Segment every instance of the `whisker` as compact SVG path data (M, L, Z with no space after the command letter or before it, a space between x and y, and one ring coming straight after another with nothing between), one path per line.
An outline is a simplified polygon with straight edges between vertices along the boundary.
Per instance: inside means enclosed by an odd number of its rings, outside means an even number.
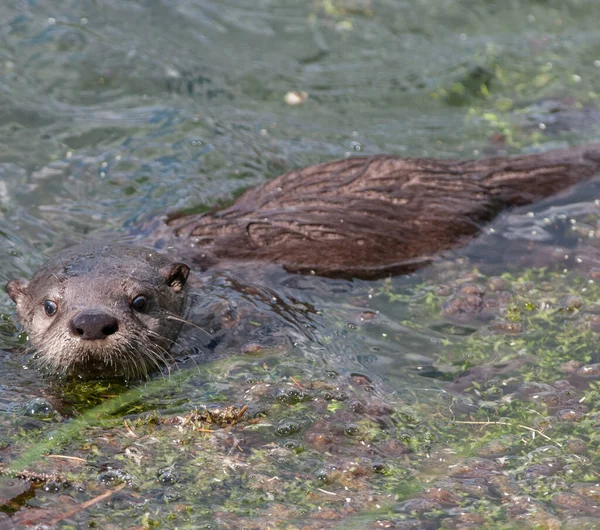
M166 318L180 322L191 326L203 332L212 340L216 340L214 336L206 330L205 329L190 321L182 318L170 313L166 313Z

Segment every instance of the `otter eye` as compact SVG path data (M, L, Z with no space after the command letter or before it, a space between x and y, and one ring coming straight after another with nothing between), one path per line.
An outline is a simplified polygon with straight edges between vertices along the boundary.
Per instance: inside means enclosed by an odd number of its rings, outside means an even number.
M45 300L43 304L44 310L47 316L51 317L55 315L57 311L58 307L56 303L51 300Z
M146 297L142 295L139 295L133 299L131 303L131 307L135 310L139 312L145 312L147 309L148 305L148 301Z

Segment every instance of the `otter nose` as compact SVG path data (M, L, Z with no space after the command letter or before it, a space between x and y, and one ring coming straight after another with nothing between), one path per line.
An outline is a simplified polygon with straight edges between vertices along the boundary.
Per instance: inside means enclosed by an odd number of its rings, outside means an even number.
M80 313L71 320L70 325L72 333L84 340L99 340L118 332L118 321L114 316L101 312L86 311Z

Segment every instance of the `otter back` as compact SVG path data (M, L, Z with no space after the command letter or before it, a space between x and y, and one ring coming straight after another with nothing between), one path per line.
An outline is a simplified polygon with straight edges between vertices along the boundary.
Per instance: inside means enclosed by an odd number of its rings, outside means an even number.
M369 278L388 274L409 272L428 262L439 252L460 245L477 233L481 226L507 207L527 204L556 193L595 174L600 164L600 143L578 148L509 158L493 158L475 161L445 161L387 156L355 157L292 171L245 193L230 208L204 214L182 216L172 215L162 227L154 230L150 237L153 243L174 244L174 239L193 244L195 258L208 264L221 260L260 261L282 264L288 271L311 272L323 275Z

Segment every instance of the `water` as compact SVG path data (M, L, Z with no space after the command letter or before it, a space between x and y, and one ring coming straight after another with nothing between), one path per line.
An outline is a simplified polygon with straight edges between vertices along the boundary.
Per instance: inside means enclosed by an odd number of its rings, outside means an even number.
M3 456L8 463L21 454L13 437L21 428L29 445L66 434L59 450L93 462L84 493L59 485L77 505L105 491L107 467L134 474L127 484L149 498L149 510L122 492L110 505L75 515L76 521L148 524L146 510L168 511L180 527L214 523L220 528L284 523L363 528L378 520L412 519L433 528L456 515L452 503L413 514L399 503L422 499L423 484L452 475L446 467L428 468L432 453L449 459L488 455L476 440L506 436L511 464L505 471L514 481L510 495L532 495L547 521L571 517L575 500L559 497L594 475L594 391L589 379L564 371L569 359L588 365L598 361L595 346L595 275L598 183L593 181L560 198L505 216L468 249L417 275L378 282L335 281L270 272L246 280L253 292L227 276L209 277L204 288L196 290L196 319L220 338L216 348L205 333L188 328L181 349L192 353L172 380L158 378L110 413L119 423L94 431L98 405L121 393L110 385L58 391L14 353L2 356L1 437L13 442ZM29 276L46 256L87 238L136 238L136 227L165 211L214 204L292 168L350 155L382 153L453 158L536 151L599 140L598 87L600 72L600 34L596 31L600 7L594 0L547 1L389 0L216 2L200 1L7 1L0 16L0 249L0 279ZM249 403L255 422L233 433L235 444L220 432L192 442L194 456L174 457L171 438L191 435L162 430L160 449L151 450L140 442L134 459L120 437L123 415L137 422L150 410L173 415L210 403L220 406ZM482 431L469 443L453 419L485 421L502 418L546 432L525 410L537 407L537 414L558 423L550 437L564 447L575 435L587 445L587 454L565 449L552 491L542 491L520 466L537 459L541 435L525 447L512 439L531 435L522 429ZM590 404L576 430L559 414L576 406L563 396L557 409L531 404L522 384L550 384L568 378L572 394ZM451 315L441 307L467 283L484 286L487 309L476 314ZM332 470L361 459L376 467L374 453L388 462L387 472L343 482ZM0 296L0 347L10 351L19 344L10 299ZM11 513L22 506L56 507L60 496L42 491L3 510ZM21 408L42 395L61 413L50 420ZM469 496L465 511L501 506L493 497ZM198 468L223 478L222 486L207 479L186 498ZM81 439L63 420L91 410ZM382 438L405 441L407 431L414 442L408 458ZM161 466L179 466L177 481L166 481ZM489 525L516 521L491 509ZM304 104L289 105L286 93L307 93ZM395 407L409 407L420 426L400 415ZM502 290L488 287L502 273L508 283ZM212 313L235 320L231 329L216 321ZM476 391L464 390L460 376L477 382ZM462 371L475 366L487 371L485 377ZM46 471L84 473L46 464ZM103 443L102 434L120 440L111 448ZM505 332L508 324L521 326L521 333ZM377 449L363 453L357 439ZM369 404L358 414L353 399ZM493 393L504 384L504 400ZM392 420L380 410L393 407ZM326 507L331 517L315 518ZM493 293L509 291L509 301Z

